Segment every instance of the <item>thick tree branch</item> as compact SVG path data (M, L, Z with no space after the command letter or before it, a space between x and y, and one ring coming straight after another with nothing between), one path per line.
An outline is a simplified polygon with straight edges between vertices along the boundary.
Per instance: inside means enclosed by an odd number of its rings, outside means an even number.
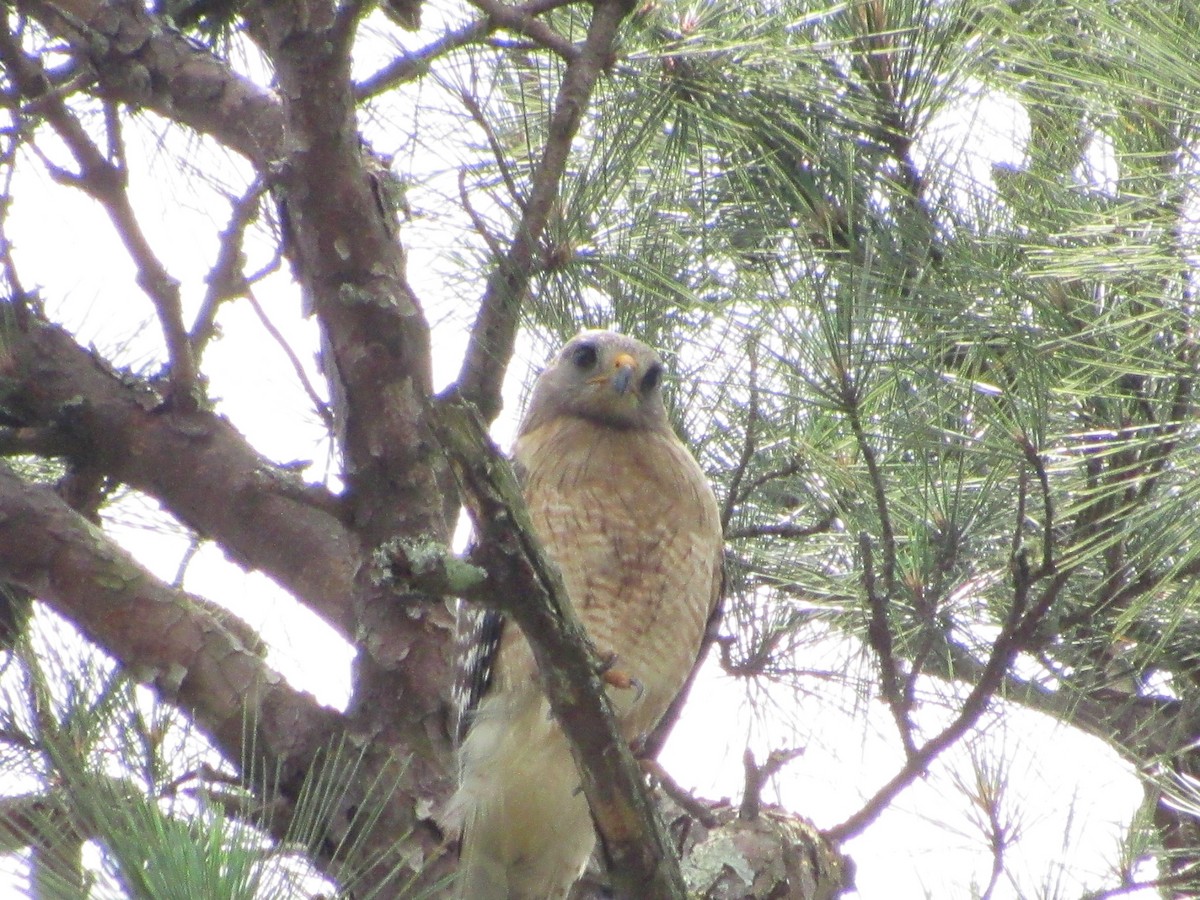
M341 716L319 705L311 696L296 691L266 667L256 649L247 647L224 620L186 593L163 584L44 486L29 484L0 464L0 576L53 606L100 646L111 652L134 677L154 688L161 698L182 706L228 758L238 759L247 744L246 727L256 730L256 745L291 779L301 776L313 753L337 728Z
M514 618L529 639L550 705L571 747L610 868L617 897L685 898L686 892L675 854L646 790L639 768L618 730L600 678L603 668L572 608L557 568L546 558L535 537L511 467L488 438L473 406L459 397L439 404L432 414L436 436L450 458L475 527L479 549L474 559L486 563L490 584L489 599Z
M143 5L105 0L19 0L17 7L31 15L52 34L67 41L80 61L93 70L102 96L138 108L148 108L211 137L252 161L261 170L284 155L284 122L281 102L272 92L232 72L226 64L178 32L163 25Z
M162 409L151 387L109 370L61 329L32 317L27 328L8 328L0 368L3 379L0 403L11 414L20 416L30 428L53 431L63 451L158 499L175 517L214 541L248 568L260 568L343 633L352 634L350 606L361 555L358 543L337 516L337 500L322 488L305 484L258 454L224 419L210 412L181 413Z
M476 405L487 422L493 420L501 408L501 386L513 348L521 308L535 267L535 248L548 223L556 201L572 143L600 75L611 63L617 30L631 7L623 0L597 0L586 39L578 55L568 63L550 121L548 139L533 178L531 192L507 253L490 274L456 385L457 392Z
M580 50L545 23L537 18L538 14L552 8L565 5L573 0L531 3L523 6L511 6L498 0L470 0L474 6L484 12L493 29L500 28L528 37L535 45L552 51L569 63L579 55Z
M446 544L457 506L449 471L422 417L432 381L428 323L408 283L393 209L380 200L376 161L365 148L359 134L349 51L361 6L311 0L298 6L263 1L242 6L249 35L272 62L282 103L288 151L271 173L286 235L284 251L307 304L321 326L322 358L344 463L345 517L358 546L369 550L400 538ZM453 618L446 606L421 593L396 594L389 585L373 580L369 564L354 568L347 612L357 650L347 728L368 740L375 756L368 767L395 787L368 833L354 838L369 860L356 875L364 892L390 896L398 878L429 886L445 876L452 861L434 815L452 788L453 768L449 723L451 711ZM370 802L371 781L359 777L338 800L338 818L348 834L357 811Z

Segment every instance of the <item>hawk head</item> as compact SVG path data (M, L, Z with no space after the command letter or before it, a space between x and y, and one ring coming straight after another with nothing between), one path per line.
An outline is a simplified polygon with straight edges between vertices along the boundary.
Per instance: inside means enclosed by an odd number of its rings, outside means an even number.
M654 429L664 427L667 422L661 391L664 366L657 352L634 338L613 332L596 330L583 332L569 341L543 372L535 385L521 429L524 434L561 416L581 418L618 429Z

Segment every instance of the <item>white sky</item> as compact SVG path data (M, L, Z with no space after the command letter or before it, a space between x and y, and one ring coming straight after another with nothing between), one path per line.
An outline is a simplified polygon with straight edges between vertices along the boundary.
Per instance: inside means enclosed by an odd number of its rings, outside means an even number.
M689 705L662 758L677 780L709 797L740 796L743 748L751 746L760 762L771 749L802 746L807 750L777 777L765 796L828 827L849 815L901 765L901 753L888 714L877 704L866 705L835 682L812 682L809 695L795 696L781 688L751 690L710 664L696 685ZM1020 883L999 885L994 897L1074 895L1103 884L1121 832L1141 800L1139 784L1106 746L1034 713L1008 709L976 751L1009 776L1011 812L1020 831L1008 859ZM125 345L121 358L136 367L159 355L160 334L149 303L133 283L132 268L102 213L79 193L26 175L16 186L8 232L18 239L17 256L26 285L40 288L52 316L106 353ZM967 897L987 883L992 859L971 818L977 811L951 777L974 778L967 744L948 752L929 777L912 786L866 833L846 848L856 863L859 896L870 899ZM330 475L329 443L285 359L244 301L225 305L220 317L222 335L209 350L204 364L218 408L267 456L280 461L312 460L309 477L318 481ZM296 685L335 707L346 702L351 650L265 577L237 569L208 544L189 563L185 587L238 611L271 645L270 661ZM183 286L190 310L195 310L228 211L208 185L176 168L179 133L155 136L129 137L135 200L155 248ZM455 375L481 279L447 285L448 258L420 218L404 231L413 237L409 270L435 324L437 382L442 385ZM941 122L928 139L984 149L969 152L968 172L986 182L992 161L1019 162L1020 116L1014 105L999 99ZM138 502L110 512L110 531L150 569L167 580L174 579L187 545L177 530L163 531L163 517L149 503ZM260 287L257 295L298 356L311 365L316 344L315 324L300 317L298 294L281 274ZM497 428L501 441L510 434L520 385L538 360L523 344L509 383L509 411ZM854 648L830 638L825 660L805 658L805 668L832 667ZM378 149L387 148L386 124L376 120L367 127ZM931 702L920 714L931 729L943 713ZM414 207L440 199L415 191ZM314 364L309 379L321 383Z

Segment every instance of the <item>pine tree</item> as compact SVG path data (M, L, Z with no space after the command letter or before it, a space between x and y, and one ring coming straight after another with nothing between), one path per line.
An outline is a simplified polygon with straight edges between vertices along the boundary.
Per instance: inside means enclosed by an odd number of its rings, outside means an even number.
M1097 897L1147 885L1170 897L1200 892L1197 618L1196 260L1200 94L1195 4L964 0L664 4L475 1L451 8L361 2L16 0L3 10L0 246L7 299L0 306L0 641L0 759L14 780L0 787L0 849L23 857L36 896L445 896L456 864L440 811L453 785L454 598L494 604L519 595L534 609L561 602L517 544L486 536L467 559L450 548L459 511L520 513L504 463L485 435L551 347L584 326L620 327L659 347L671 363L670 412L718 488L728 541L724 613L709 650L714 665L774 699L836 690L882 712L900 761L887 773L865 773L861 808L818 834L801 809L768 808L761 789L795 754L749 760L741 805L693 801L661 770L651 778L692 891L704 895L834 897L852 878L839 854L949 751L969 746L976 770L956 785L978 811L995 861L981 896L1011 879L1002 724L1026 708L1103 741L1138 774L1147 796ZM248 608L191 587L188 561L213 549L272 582L356 652L347 708L326 707L279 675L278 647ZM594 805L617 895L660 875L684 896L655 816L617 821ZM304 446L277 447L243 411L268 381L308 403ZM636 812L645 778L620 756L590 759L588 784ZM568 629L550 635L563 665L545 677L557 710L573 704L567 676L596 663ZM173 539L160 559L122 548L140 519ZM716 837L755 827L762 842L741 861L721 857ZM228 377L235 347L255 357L261 377ZM593 691L584 724L612 730Z

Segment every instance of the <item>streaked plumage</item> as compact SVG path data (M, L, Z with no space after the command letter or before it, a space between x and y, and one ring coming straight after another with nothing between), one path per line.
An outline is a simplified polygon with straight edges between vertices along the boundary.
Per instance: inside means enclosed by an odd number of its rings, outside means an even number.
M569 342L538 380L514 448L534 526L549 555L559 566L572 601L599 652L615 654L617 668L640 681L640 690L609 690L625 737L632 742L652 731L682 687L696 662L707 620L715 608L719 588L722 541L716 501L701 469L670 428L661 399L662 363L655 352L635 339L609 332L584 332ZM563 898L586 864L595 843L592 821L566 741L550 715L527 643L514 624L498 630L494 613L483 626L496 653L475 654L476 688L486 688L470 718L461 753L461 785L454 803L464 822L459 895L466 900L556 900Z

